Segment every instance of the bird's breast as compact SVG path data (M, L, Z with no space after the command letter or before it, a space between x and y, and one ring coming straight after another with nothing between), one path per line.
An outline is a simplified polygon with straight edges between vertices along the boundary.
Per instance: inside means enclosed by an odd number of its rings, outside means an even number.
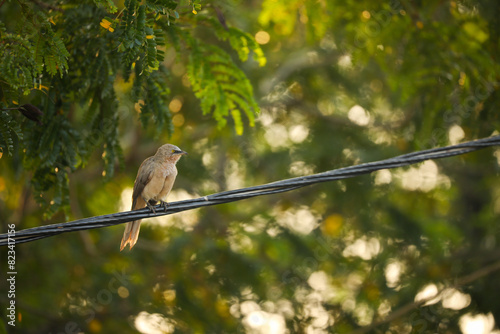
M160 176L165 179L170 176L173 175L177 175L177 170L175 165L173 164L163 164L160 172Z

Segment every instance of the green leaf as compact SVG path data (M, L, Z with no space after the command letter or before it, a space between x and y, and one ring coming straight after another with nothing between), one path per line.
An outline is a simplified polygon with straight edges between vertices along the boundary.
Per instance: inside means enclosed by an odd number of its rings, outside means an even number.
M228 54L221 49L215 46L202 44L192 39L191 43L192 51L188 65L188 74L196 97L200 99L200 104L204 114L211 113L218 124L219 128L225 126L226 122L226 117L231 113L235 126L235 130L237 134L242 134L243 130L243 123L241 117L241 112L244 112L248 119L250 126L254 126L255 115L259 110L258 106L253 96L253 89L247 77L233 62Z

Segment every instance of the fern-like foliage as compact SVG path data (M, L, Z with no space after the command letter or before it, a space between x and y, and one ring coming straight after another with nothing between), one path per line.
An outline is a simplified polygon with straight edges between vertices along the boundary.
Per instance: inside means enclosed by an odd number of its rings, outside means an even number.
M81 150L81 142L79 134L72 126L68 119L61 113L62 105L56 107L49 99L43 108L45 112L44 123L43 127L38 126L34 123L30 124L25 134L24 146L25 150L24 155L24 162L25 168L33 171L32 183L35 191L35 199L46 208L46 217L49 217L61 209L68 215L69 207L68 173L75 171L80 164L79 153ZM46 195L52 188L53 192L51 197ZM55 94L51 94L50 98L55 98Z
M236 132L240 135L244 129L241 113L245 113L251 126L254 126L255 114L260 110L253 96L253 89L248 79L241 69L236 66L227 53L218 47L211 45L202 44L194 39L190 40L191 51L188 66L188 72L189 78L196 96L200 99L201 108L205 114L212 113L220 128L227 124L227 118L230 113L234 121Z
M216 19L203 17L198 20L204 23L208 24L213 30L218 38L224 41L229 41L231 46L238 54L240 60L244 62L248 60L250 54L252 54L255 61L261 66L265 66L266 62L266 59L260 45L256 42L254 37L249 34L238 29L231 27L226 28L219 23Z
M50 77L58 73L62 76L68 68L67 58L69 57L69 53L59 35L55 33L46 16L41 12L33 12L30 16L26 23L22 28L22 33L13 34L8 33L4 25L0 21L0 39L3 41L0 45L0 52L3 56L0 65L0 78L9 84L7 90L21 90L26 96L34 88L33 83L37 81L46 72Z
M119 116L117 112L117 106L116 99L114 95L104 98L96 95L89 109L93 112L89 112L86 121L89 126L83 134L85 138L84 142L85 146L82 152L84 155L84 161L89 160L92 153L97 149L101 148L103 152L102 155L104 166L103 175L105 180L109 180L114 174L117 161L119 166L123 168L124 162L124 156L118 138L118 128Z
M253 127L258 107L248 78L233 60L230 54L234 50L240 61L245 62L252 56L261 66L266 63L262 51L251 35L225 24L212 17L214 10L204 10L200 0L191 0L185 3L190 10L177 11L179 0L126 0L122 3L109 0L82 0L40 1L18 0L14 2L6 2L1 6L14 6L21 16L16 25L0 23L0 110L0 131L0 152L8 152L0 159L17 152L22 155L25 168L31 172L35 198L47 208L47 217L60 210L68 213L69 204L68 185L70 173L87 164L93 156L101 156L104 180L113 177L116 168L123 165L123 154L120 144L118 128L122 99L140 105L139 119L144 127L152 127L156 135L171 134L174 129L169 108L170 90L169 72L164 64L165 50L173 46L178 52L177 60L186 66L192 89L199 100L203 113L212 115L220 127L226 125L228 119L232 117L237 134L241 134L244 128L243 113ZM43 111L42 126L26 119L17 111L6 109L28 103ZM222 42L217 46L204 39L195 36L195 28L199 26L207 29L212 37ZM116 84L123 79L129 89L116 92Z
M123 53L123 61L124 71L126 79L131 72L132 67L138 66L143 70L138 74L142 75L144 70L148 74L159 69L160 62L163 61L164 55L163 51L158 49L159 46L165 46L165 41L162 30L155 29L155 19L162 15L170 16L170 12L176 7L176 3L172 1L152 1L145 4L141 4L136 0L126 0L122 18L117 24L118 28L116 34L121 43L118 48L119 52ZM147 19L148 15L156 17L154 19Z
M69 53L60 37L56 34L54 32L49 22L45 22L39 26L41 31L37 38L34 50L34 56L36 63L36 67L37 73L42 73L44 68L51 77L59 73L61 77L68 67L67 58Z
M11 116L7 111L0 111L0 153L7 151L8 155L12 156L14 148L14 140L16 136L18 140L23 140L23 134L19 125Z
M2 22L0 20L0 39L3 43L0 43L0 53L2 56L2 60L0 63L0 79L10 84L2 88L7 91L3 95L13 94L16 91L21 91L25 94L29 94L33 82L39 73L34 55L35 51L28 38L24 36L16 34L8 33Z
M171 116L166 99L170 92L166 83L166 76L163 70L152 73L152 75L148 77L144 87L146 94L143 105L141 103L141 120L144 126L147 126L150 119L152 120L156 127L156 133L160 134L165 128L169 133L173 133L173 125L171 121Z

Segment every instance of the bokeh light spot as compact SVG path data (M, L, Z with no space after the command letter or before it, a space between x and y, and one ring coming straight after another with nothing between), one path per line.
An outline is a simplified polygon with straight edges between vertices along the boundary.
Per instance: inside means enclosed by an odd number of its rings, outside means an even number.
M182 107L183 103L182 102L179 98L175 97L169 104L169 109L174 113L176 113L180 111Z
M117 290L118 295L122 298L126 298L129 297L129 290L123 286L120 286Z
M181 114L177 114L172 118L172 122L174 126L179 127L183 125L185 121L185 119L183 115Z
M369 124L370 120L370 116L363 107L362 107L358 105L354 105L348 112L348 118L354 123L360 126L365 126Z
M451 126L448 132L449 140L452 145L458 144L465 136L465 133L461 126L454 124L456 125Z
M263 45L267 44L270 40L270 34L265 31L260 31L255 34L255 39L257 43Z

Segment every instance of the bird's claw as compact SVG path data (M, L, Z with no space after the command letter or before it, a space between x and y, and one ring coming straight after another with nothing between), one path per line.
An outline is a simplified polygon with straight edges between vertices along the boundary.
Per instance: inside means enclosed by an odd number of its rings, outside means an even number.
M153 205L148 202L146 202L147 207L154 213L156 213L156 211Z
M164 209L166 212L168 208L168 203L165 201L160 200L160 204Z

